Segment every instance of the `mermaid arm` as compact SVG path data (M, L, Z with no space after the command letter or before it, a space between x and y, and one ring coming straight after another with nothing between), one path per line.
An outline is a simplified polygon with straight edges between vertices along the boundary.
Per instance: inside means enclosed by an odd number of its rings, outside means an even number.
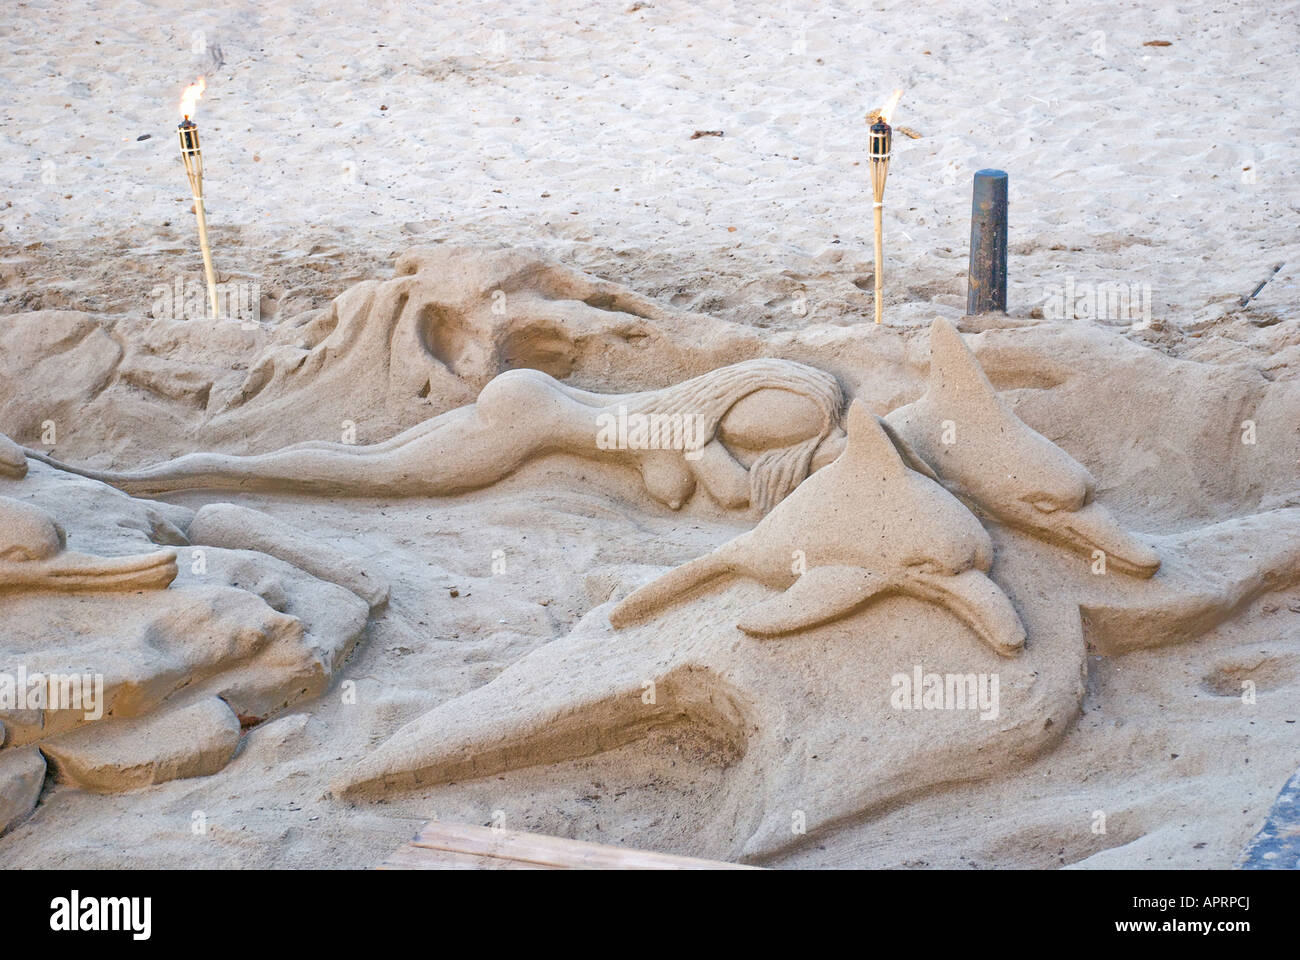
M745 507L750 501L750 482L749 471L734 458L723 443L715 438L700 448L697 455L687 453L686 462L698 481L719 504L730 509Z

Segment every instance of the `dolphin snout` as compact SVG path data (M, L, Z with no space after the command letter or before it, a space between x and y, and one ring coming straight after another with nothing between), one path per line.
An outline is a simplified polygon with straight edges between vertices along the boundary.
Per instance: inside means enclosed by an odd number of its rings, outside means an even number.
M1024 627L1009 598L995 583L982 572L972 569L954 576L909 571L900 586L904 592L943 606L968 625L981 640L1003 657L1016 656L1023 648L1026 638Z
M1057 532L1069 545L1082 552L1089 553L1098 549L1104 554L1107 566L1120 572L1147 579L1155 574L1161 563L1159 555L1151 548L1124 529L1107 509L1095 501L1074 512L1059 512L1053 515Z

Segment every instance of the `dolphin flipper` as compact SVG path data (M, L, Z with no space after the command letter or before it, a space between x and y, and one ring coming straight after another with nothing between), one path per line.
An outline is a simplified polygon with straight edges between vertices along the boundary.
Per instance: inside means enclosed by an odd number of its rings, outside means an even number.
M737 625L745 633L760 636L774 636L812 627L845 615L885 588L888 582L886 578L859 567L845 565L813 567L802 574L790 588L777 596L758 604L743 615Z
M731 563L716 552L698 558L672 570L633 591L609 612L610 624L617 629L644 618L677 599L681 595L722 575L731 572Z

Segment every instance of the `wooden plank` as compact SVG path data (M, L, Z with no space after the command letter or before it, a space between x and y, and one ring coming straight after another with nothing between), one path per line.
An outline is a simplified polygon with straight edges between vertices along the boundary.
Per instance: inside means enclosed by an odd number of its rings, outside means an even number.
M522 861L480 856L465 853L418 848L408 844L395 851L378 869L385 870L545 870L553 868Z
M431 821L423 827L413 841L396 851L383 866L388 869L631 869L655 870L676 869L755 869L744 865L639 850L583 841L473 825Z

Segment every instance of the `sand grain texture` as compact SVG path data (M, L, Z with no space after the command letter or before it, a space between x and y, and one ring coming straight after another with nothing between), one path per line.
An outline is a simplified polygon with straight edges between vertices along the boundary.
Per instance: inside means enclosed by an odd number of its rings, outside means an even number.
M1297 765L1300 691L1300 339L1294 91L1300 81L1293 11L1194 2L1162 11L1111 3L919 11L912 3L698 4L675 0L597 10L584 2L338 5L330 16L233 0L178 13L158 0L36 1L0 24L0 174L11 184L0 203L0 493L57 519L73 553L110 558L175 550L176 580L151 595L0 591L0 669L104 666L117 723L166 723L208 709L210 724L117 744L72 717L4 715L0 771L0 858L17 867L373 867L432 817L705 857L742 857L793 867L1227 867L1238 863ZM679 504L656 471L556 452L531 458L497 482L447 496L402 496L399 487L329 496L235 487L135 498L22 456L19 446L95 471L133 471L189 454L261 455L294 444L379 444L466 407L499 374L526 367L598 395L660 390L732 364L776 359L821 370L925 457L927 431L946 420L930 359L934 318L947 320L1009 415L1091 475L1090 501L1162 563L1150 577L1091 573L1089 553L1045 540L975 487L958 493L989 533L995 560L987 572L1021 617L1029 641L1020 657L1004 659L934 604L893 596L787 638L754 639L735 625L776 590L738 577L620 632L607 615L631 591L746 534L763 513L693 489ZM175 319L161 294L202 274L174 132L176 92L201 73L208 217L219 279L260 284L260 324ZM1011 173L1010 316L963 318L970 173L988 165ZM916 665L1004 672L1004 724L888 709L889 678ZM886 201L886 327L869 324L873 274L862 117L897 85L906 90L898 120L924 136L897 137ZM407 789L343 795L364 763L499 737L495 762ZM463 707L520 691L593 737L566 709L579 694L615 733L586 751L510 738L509 713ZM602 663L636 702L658 666L707 659L711 671L670 674L692 710L629 726L580 672ZM1150 305L1150 325L1055 305L1065 289L1123 285ZM44 771L40 745L67 737L77 750ZM399 731L435 721L435 736L383 747ZM789 832L795 808L808 815L805 839Z

